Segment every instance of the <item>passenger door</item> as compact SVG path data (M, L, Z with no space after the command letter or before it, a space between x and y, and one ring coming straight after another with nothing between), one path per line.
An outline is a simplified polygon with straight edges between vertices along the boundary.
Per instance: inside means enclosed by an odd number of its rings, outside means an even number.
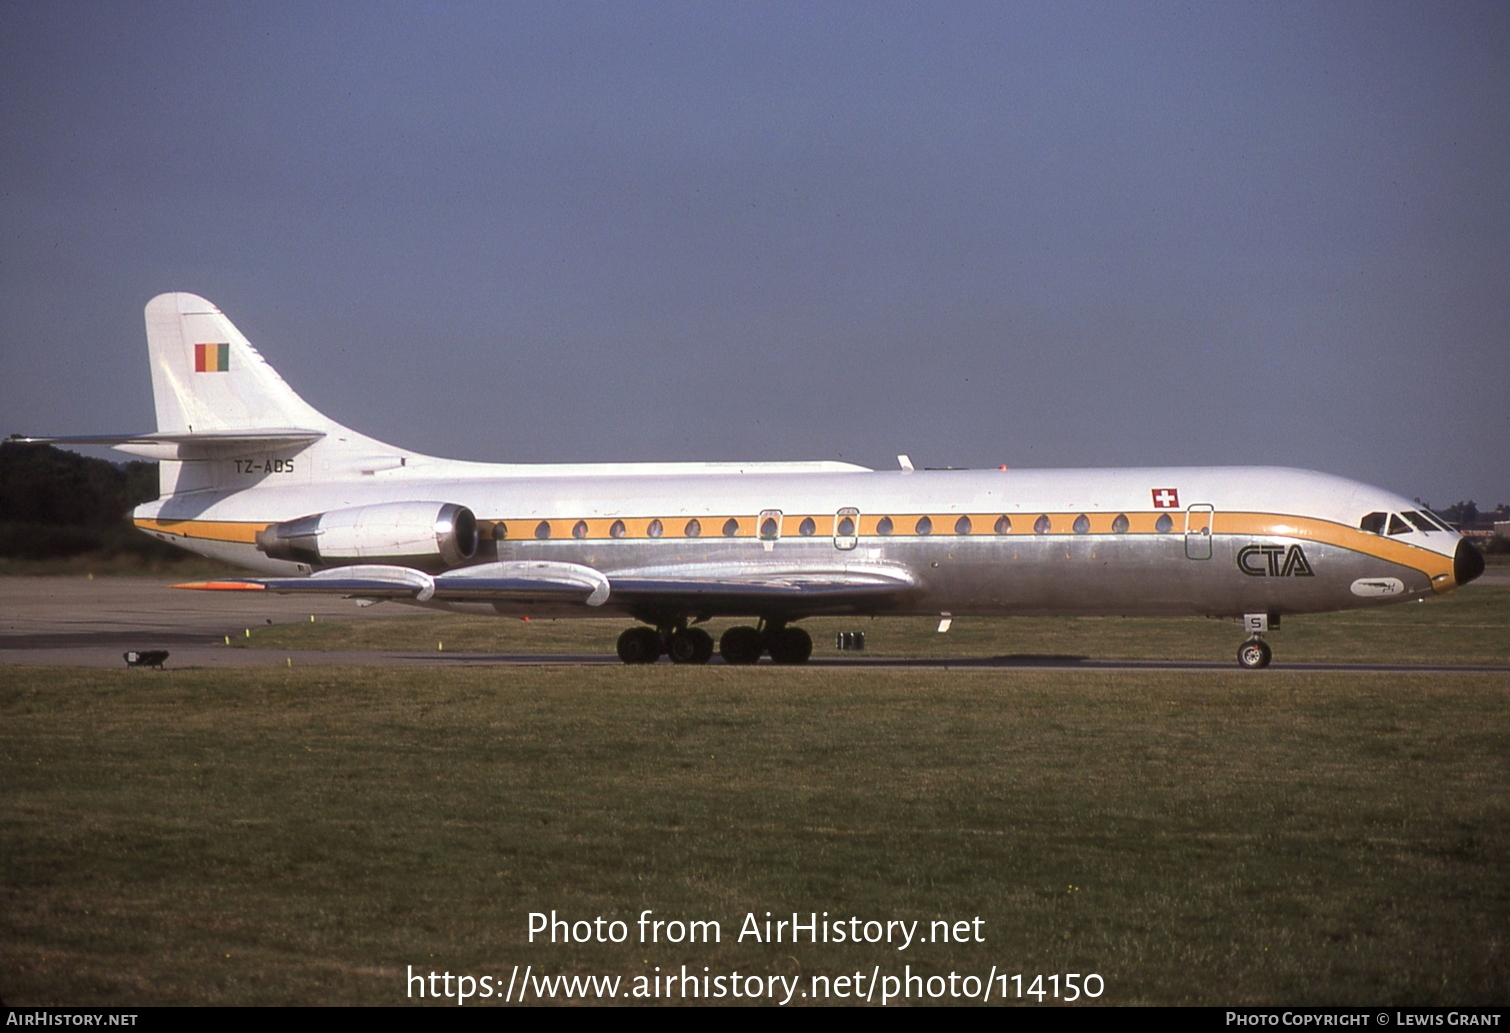
M1210 504L1191 504L1186 511L1185 526L1185 554L1189 560L1211 560L1213 550L1212 537L1214 518L1214 506Z

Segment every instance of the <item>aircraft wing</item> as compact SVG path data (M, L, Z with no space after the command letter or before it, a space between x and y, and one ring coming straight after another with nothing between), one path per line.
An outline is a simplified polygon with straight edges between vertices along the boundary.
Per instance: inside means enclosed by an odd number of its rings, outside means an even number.
M584 565L563 562L519 561L482 564L433 575L407 567L374 564L336 567L304 577L242 579L187 583L175 588L336 595L352 598L450 602L573 602L599 607L612 598L619 608L635 611L679 610L734 614L779 611L798 613L843 612L862 601L871 604L908 593L916 581L904 568L881 565L844 567L827 570L749 567L675 567L607 575Z
M285 594L323 594L363 599L459 602L525 601L580 602L589 606L599 606L609 597L609 578L590 567L571 563L536 561L488 563L433 576L412 568L377 564L335 567L304 577L239 579L189 583L173 586L184 589L234 591L270 591Z

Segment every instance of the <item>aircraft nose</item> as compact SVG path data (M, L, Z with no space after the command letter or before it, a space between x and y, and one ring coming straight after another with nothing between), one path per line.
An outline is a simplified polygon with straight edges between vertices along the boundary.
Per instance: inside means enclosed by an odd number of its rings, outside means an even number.
M1453 566L1453 577L1458 586L1465 585L1481 575L1485 568L1485 560L1477 548L1466 539L1460 539L1455 551Z

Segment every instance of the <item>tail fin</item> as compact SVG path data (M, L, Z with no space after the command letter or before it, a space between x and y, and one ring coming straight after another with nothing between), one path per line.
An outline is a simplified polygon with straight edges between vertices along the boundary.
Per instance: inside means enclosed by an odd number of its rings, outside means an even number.
M225 316L206 299L189 293L165 293L150 300L145 313L158 432L116 446L124 450L161 459L160 486L162 499L208 490L313 483L317 462L320 480L333 480L385 471L401 472L413 454L352 431L315 410L296 393Z
M329 432L338 426L305 402L265 360L228 319L208 300L189 293L166 293L153 298L146 307L145 316L159 434L188 434L292 428Z

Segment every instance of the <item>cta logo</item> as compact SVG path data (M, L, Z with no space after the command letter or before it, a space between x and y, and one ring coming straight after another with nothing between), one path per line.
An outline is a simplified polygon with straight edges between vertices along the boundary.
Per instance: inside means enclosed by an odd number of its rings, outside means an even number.
M1256 577L1313 577L1314 573L1300 545L1293 545L1288 548L1276 545L1249 545L1238 551L1236 559L1237 566L1245 574Z

